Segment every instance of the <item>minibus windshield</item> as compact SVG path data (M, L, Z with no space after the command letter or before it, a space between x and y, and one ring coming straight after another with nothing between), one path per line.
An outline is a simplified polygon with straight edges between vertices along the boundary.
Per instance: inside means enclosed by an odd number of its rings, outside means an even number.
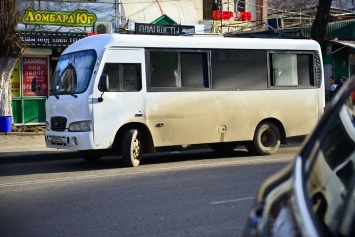
M59 59L50 84L50 95L73 94L83 93L87 89L92 73L95 64L96 58L96 52L93 50L86 50L88 51L83 51L62 55Z

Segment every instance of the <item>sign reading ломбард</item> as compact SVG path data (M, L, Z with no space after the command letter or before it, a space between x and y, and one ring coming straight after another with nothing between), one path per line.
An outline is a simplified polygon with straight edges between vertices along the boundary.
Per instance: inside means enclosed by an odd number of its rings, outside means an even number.
M76 10L72 12L60 11L55 11L35 10L32 8L26 8L24 14L22 18L22 24L49 25L57 25L71 27L75 26L78 27L89 27L93 26L97 19L96 14L90 13L86 10Z

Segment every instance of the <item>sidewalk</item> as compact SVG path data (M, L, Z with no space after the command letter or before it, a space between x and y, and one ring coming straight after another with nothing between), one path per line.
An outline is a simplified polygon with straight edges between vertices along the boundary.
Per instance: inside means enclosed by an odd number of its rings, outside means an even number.
M69 150L49 148L46 147L44 138L44 134L40 132L12 132L6 134L0 131L0 164L4 163L17 162L39 161L44 160L52 160L65 159L78 158L79 156L78 152L69 151Z

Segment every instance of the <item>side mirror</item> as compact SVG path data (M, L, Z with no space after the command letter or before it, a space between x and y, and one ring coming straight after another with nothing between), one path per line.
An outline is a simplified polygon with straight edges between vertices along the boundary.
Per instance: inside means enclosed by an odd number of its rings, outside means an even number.
M109 90L109 78L107 74L104 74L100 76L99 85L98 83L98 88L100 92L104 92Z
M40 92L41 87L37 86L36 79L36 77L34 77L33 79L32 77L31 87L31 91L35 94L39 94Z

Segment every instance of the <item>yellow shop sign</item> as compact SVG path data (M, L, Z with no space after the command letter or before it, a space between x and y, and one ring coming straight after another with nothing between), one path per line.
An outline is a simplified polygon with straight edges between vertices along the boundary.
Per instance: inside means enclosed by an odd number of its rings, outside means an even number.
M25 24L48 25L72 26L82 27L93 26L97 19L95 13L90 13L86 10L76 10L73 12L59 11L55 11L35 10L32 8L26 8L24 14L22 18L22 23Z

